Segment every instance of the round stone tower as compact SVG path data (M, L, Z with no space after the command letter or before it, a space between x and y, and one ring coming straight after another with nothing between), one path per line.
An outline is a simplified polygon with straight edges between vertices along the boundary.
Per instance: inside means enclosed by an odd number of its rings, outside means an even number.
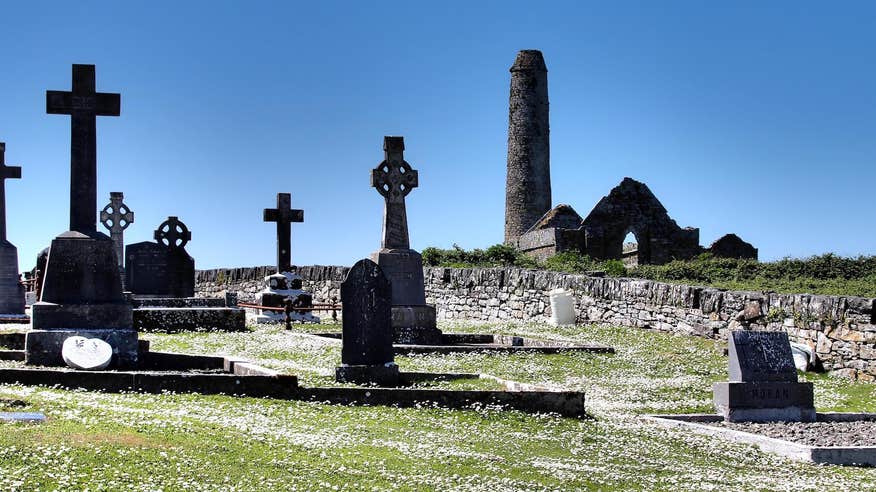
M509 119L504 240L506 244L516 245L517 239L547 212L551 209L550 159L549 150L549 110L546 66L541 52L537 50L522 50L518 54L512 67L509 103Z

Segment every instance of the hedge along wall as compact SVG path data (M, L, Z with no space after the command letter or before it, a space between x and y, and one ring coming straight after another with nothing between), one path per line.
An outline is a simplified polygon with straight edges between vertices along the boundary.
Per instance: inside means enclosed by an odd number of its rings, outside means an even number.
M434 267L424 269L427 302L435 304L440 320L472 320L488 322L547 321L550 317L549 291L558 287L573 290L578 323L591 322L636 327L705 337L726 339L728 331L734 329L785 330L793 341L810 345L826 370L840 375L876 382L876 322L874 318L874 299L803 294L779 294L766 292L728 291L705 287L670 284L646 280L607 278L513 268L483 268L461 269ZM264 285L263 276L274 272L272 266L198 271L196 275L196 296L222 296L226 290L239 292L241 302L252 302ZM314 293L314 302L324 302L339 297L339 286L349 268L343 267L312 266L299 268L306 289Z

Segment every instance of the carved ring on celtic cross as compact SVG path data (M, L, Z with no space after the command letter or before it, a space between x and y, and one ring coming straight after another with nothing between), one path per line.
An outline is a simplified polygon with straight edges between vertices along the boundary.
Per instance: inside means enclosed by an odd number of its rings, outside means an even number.
M166 246L183 248L191 238L191 234L184 223L180 221L175 217L170 217L163 222L155 232L155 239Z
M112 203L106 205L100 213L100 221L108 230L113 231L113 226L117 226L122 230L126 229L131 223L130 211L125 204L121 204L117 210L115 210Z
M417 175L407 161L388 161L384 160L375 170L375 187L382 196L387 197L391 194L393 197L406 196L412 189L418 185L417 180Z

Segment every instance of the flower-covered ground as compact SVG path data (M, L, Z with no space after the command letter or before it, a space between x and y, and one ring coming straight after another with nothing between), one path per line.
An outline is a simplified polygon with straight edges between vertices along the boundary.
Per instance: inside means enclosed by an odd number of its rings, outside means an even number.
M397 357L401 369L452 372L480 372L514 380L585 391L592 419L580 420L487 408L460 410L425 408L355 407L227 396L112 394L0 385L0 410L46 412L49 421L42 424L0 424L0 490L484 490L492 491L514 490L876 490L876 470L806 464L760 452L756 447L663 428L637 418L640 413L711 412L711 382L726 378L726 364L721 345L713 341L635 329L586 326L560 328L544 325L506 326L443 325L444 331L491 332L613 345L617 354L566 353L553 355L464 354ZM328 385L341 353L338 344L311 336L305 332L338 331L339 326L300 326L290 333L278 327L259 326L249 333L148 334L154 350L240 356L299 376L303 385ZM808 375L815 384L818 411L876 411L876 385ZM441 385L489 385L483 381L441 383ZM11 407L11 400L21 400L27 405Z

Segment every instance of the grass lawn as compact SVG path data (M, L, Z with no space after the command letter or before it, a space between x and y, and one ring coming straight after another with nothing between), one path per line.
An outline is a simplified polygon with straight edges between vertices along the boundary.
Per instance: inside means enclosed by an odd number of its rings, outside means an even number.
M636 329L587 326L560 328L544 325L501 326L443 325L444 331L491 332L613 345L617 354L469 354L398 356L402 370L481 372L513 380L587 391L589 421L489 408L468 409L356 407L226 396L106 394L0 384L0 410L44 411L50 419L42 425L0 424L0 490L516 490L876 490L876 469L810 465L762 453L754 447L667 429L637 419L640 413L711 412L711 382L726 379L726 361L717 342ZM299 375L303 385L329 385L340 356L340 346L308 336L304 332L339 331L339 326L297 326L295 332L260 326L250 333L146 334L154 350L243 356L260 364ZM818 411L876 411L876 385L807 374L814 383ZM1 408L8 399L24 400L26 407ZM461 387L459 381L439 384Z

